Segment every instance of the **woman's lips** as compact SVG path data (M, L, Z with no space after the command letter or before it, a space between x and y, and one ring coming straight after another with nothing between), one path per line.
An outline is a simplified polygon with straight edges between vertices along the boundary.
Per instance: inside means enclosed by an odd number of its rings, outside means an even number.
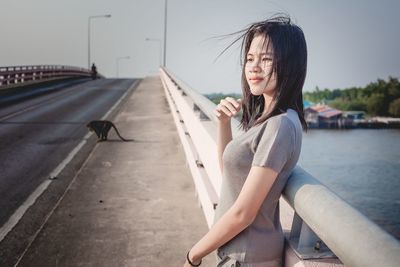
M249 78L249 81L254 84L254 83L258 83L264 80L264 78L260 77L252 77L254 78Z

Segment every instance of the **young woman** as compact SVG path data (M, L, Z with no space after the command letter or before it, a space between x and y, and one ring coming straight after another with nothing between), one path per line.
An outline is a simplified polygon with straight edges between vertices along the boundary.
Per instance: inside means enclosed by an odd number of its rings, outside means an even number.
M223 179L219 203L215 215L215 223L208 233L188 251L185 266L199 266L202 258L217 249L218 261L217 266L276 267L281 266L284 246L284 239L280 223L278 200L290 174L298 160L301 148L302 136L302 129L308 130L303 113L302 90L306 74L307 58L307 50L303 31L285 16L279 16L252 25L242 33L242 56L245 62L242 73L243 100L230 98L222 100L214 112L219 120L218 130L218 152ZM241 123L244 132L236 138L232 140L231 117L238 113L242 108L243 112Z

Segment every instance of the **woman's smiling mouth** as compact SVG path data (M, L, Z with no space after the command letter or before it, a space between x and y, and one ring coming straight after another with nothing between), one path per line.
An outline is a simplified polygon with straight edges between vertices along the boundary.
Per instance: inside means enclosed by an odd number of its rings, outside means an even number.
M264 78L262 77L253 77L249 78L249 81L252 83L258 83L264 80Z

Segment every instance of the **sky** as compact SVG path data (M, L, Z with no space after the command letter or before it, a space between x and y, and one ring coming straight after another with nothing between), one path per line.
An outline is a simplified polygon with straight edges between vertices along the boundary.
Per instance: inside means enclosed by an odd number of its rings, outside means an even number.
M355 86L361 87L380 78L400 77L400 26L398 13L400 9L400 0L337 0L333 1L313 0L240 0L168 0L167 14L167 34L166 67L178 77L200 93L241 93L240 76L241 71L238 46L234 46L217 59L222 50L232 42L233 38L218 38L247 27L251 23L263 20L278 12L287 13L304 31L308 48L308 70L303 91L311 91L317 88L342 89ZM160 41L146 41L146 37L163 40L164 34L164 0L0 0L0 31L1 35L0 66L56 64L83 67L87 67L88 53L88 16L111 14L111 18L103 18L93 19L91 25L91 61L96 63L100 73L110 78L117 77L117 63L120 77L143 77L157 75L160 62ZM131 58L118 60L117 58L127 56Z

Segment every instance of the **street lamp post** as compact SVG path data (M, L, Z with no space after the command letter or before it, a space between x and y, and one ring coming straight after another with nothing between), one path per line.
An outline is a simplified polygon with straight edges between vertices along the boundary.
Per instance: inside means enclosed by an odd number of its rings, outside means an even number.
M123 59L130 59L130 57L128 56L123 56L125 57L120 57L116 58L116 76L118 79L119 75L119 61Z
M163 63L163 67L166 67L166 51L167 35L167 14L168 0L165 0L164 11L164 44Z
M148 41L152 41L159 42L159 63L161 67L162 65L162 61L161 63L162 57L162 40L157 38L147 38L144 40ZM165 51L164 52L165 54Z
M109 14L105 15L101 15L91 16L88 17L88 69L90 69L90 65L91 61L90 57L91 57L90 53L90 49L91 45L90 46L91 36L90 32L91 26L91 19L100 18L109 18L112 16Z

